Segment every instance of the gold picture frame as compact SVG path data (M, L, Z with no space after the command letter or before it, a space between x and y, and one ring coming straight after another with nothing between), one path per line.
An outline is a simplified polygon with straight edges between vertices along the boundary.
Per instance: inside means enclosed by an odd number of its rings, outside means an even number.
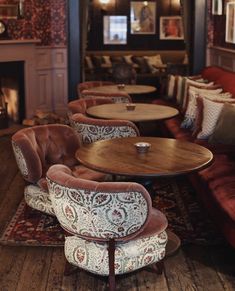
M0 19L17 19L18 15L18 4L0 4Z

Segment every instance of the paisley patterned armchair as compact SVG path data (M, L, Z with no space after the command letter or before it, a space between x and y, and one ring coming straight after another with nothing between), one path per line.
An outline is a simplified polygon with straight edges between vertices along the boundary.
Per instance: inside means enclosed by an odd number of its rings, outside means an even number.
M114 104L115 103L132 103L132 99L128 93L124 92L107 93L103 92L92 91L84 90L81 94L81 98L89 98L96 97L111 98Z
M86 109L92 106L100 105L105 104L109 104L113 103L113 102L111 98L95 97L91 97L93 98L85 99L81 99L72 101L68 103L68 116L71 116L72 114L79 113L86 114Z
M110 81L89 81L85 82L82 82L77 85L77 93L79 98L81 98L81 94L83 90L87 90L92 88L95 87L103 86L108 85L113 85L114 83Z
M99 140L103 140L115 138L128 137L139 136L139 131L135 124L129 121L123 120L110 120L96 119L88 117L83 114L75 114L70 117L70 121L71 125L80 137L83 143L84 144L88 144Z
M167 228L167 220L164 214L152 207L150 195L142 185L131 182L102 182L88 181L78 178L73 177L71 170L67 167L62 165L54 165L47 171L47 179L50 196L56 216L62 227L72 236L67 236L65 240L65 255L68 262L80 268L95 274L105 276L109 276L109 290L115 290L115 275L127 273L153 264L160 274L163 266L162 261L165 255L165 249L167 241L166 226Z
M86 179L102 181L109 177L107 175L91 170L79 164L75 157L75 153L81 143L73 129L69 126L57 124L52 124L48 125L44 125L27 128L20 130L12 136L12 144L17 164L23 177L28 183L24 191L25 200L28 205L33 208L49 214L55 214L49 197L46 179L46 173L49 167L54 164L63 164L69 167L73 171L73 175Z

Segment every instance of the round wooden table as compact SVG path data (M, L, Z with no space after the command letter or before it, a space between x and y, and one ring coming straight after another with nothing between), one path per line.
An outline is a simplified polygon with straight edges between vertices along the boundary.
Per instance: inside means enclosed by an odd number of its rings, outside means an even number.
M200 170L208 166L213 161L213 155L209 150L199 145L192 143L173 139L150 137L131 137L127 138L120 138L108 140L98 141L82 147L77 150L76 157L81 163L89 168L109 174L142 177L151 177L174 176ZM168 242L166 250L168 256L173 254L179 248L181 243L179 237L168 230ZM147 142L151 144L150 150L146 153L138 153L134 145L136 142Z
M97 118L108 119L121 119L128 120L134 122L138 122L156 120L162 120L174 117L179 114L178 110L169 106L157 105L158 104L135 103L136 106L134 111L127 111L125 103L116 103L114 104L105 104L91 107L87 109L86 113L90 116Z
M87 90L94 91L108 93L124 92L132 95L133 94L146 94L155 92L157 90L156 87L147 85L139 85L133 84L131 85L125 85L125 87L121 89L118 88L118 85L108 85L96 87L89 89Z

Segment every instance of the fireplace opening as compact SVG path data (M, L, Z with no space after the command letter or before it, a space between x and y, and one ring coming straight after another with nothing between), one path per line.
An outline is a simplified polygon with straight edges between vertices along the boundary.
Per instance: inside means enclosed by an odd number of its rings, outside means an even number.
M25 117L25 100L24 95L25 97L24 76L24 61L13 61L9 62L0 62L0 91L3 99L2 103L5 102L6 104L8 120L8 124L15 123L22 123L22 121Z

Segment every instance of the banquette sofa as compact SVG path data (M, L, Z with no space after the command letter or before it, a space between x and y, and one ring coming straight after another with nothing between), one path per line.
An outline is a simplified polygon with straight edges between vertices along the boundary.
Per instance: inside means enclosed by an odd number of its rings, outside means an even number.
M197 143L206 147L212 151L214 155L214 160L211 166L197 173L190 174L189 178L206 208L212 217L216 225L222 232L224 236L231 246L235 248L235 98L235 73L216 67L211 66L203 69L200 76L191 77L189 82L200 84L197 89L188 86L184 88L186 95L189 100L184 103L178 99L179 87L177 90L178 80L174 81L174 84L169 84L171 76L169 76L168 89L168 97L157 99L153 102L157 104L164 104L180 108L180 113L177 117L164 121L163 126L164 135ZM192 115L189 109L193 90L197 90L196 106L197 112L194 122L194 128L189 126L192 125ZM214 90L213 96L201 87L201 84L211 86L210 90ZM203 93L209 98L202 98ZM177 75L173 78L179 78Z
M137 84L153 85L157 86L159 82L159 77L167 70L175 70L182 74L186 74L188 66L188 62L187 55L185 50L180 50L176 51L174 50L172 51L87 51L84 61L85 72L85 76L86 80L102 80L115 81L115 77L113 74L115 68L121 64L125 64L130 66L134 71L133 76Z

